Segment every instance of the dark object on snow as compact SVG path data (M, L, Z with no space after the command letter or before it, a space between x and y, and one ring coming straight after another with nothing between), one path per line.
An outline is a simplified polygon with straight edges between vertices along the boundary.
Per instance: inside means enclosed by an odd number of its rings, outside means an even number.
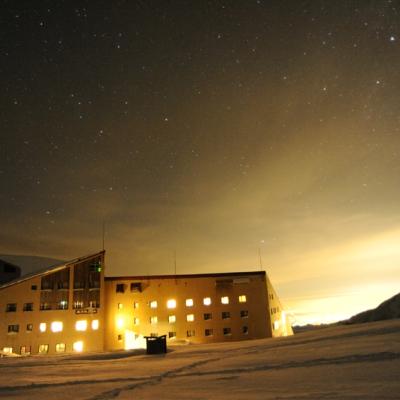
M146 353L149 354L158 354L165 353L167 352L166 335L161 335L163 336L145 336L146 342Z

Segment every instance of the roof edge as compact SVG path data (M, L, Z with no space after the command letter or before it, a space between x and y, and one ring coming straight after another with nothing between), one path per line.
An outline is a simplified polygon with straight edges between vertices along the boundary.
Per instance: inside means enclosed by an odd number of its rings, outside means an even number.
M106 281L121 280L138 280L161 279L176 279L195 278L218 277L225 277L252 276L259 275L266 276L266 271L245 271L241 272L214 273L191 274L169 275L159 275L125 276L106 276L105 279Z
M7 282L0 286L0 290L23 282L36 277L41 276L67 268L69 265L77 263L94 257L105 253L105 250L101 250L101 251L80 257L67 261L53 265L39 271L29 274L23 276L15 279L11 281Z

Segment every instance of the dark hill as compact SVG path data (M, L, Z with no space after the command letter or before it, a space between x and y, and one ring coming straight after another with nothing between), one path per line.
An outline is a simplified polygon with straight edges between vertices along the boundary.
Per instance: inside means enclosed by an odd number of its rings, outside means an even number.
M400 292L398 294L380 304L379 306L374 309L368 310L355 315L348 320L342 323L348 324L352 324L370 322L385 320L391 319L400 318Z

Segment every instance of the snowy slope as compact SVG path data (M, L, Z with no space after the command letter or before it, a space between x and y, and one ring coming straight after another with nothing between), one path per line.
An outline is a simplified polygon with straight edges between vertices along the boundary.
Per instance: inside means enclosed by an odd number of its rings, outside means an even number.
M333 327L322 330L299 334L291 337L219 344L178 346L171 348L167 355L147 356L140 352L121 352L73 356L14 358L0 359L0 398L13 399L89 399L93 400L120 399L160 399L165 400L188 399L387 399L399 399L400 389L400 319L375 323Z

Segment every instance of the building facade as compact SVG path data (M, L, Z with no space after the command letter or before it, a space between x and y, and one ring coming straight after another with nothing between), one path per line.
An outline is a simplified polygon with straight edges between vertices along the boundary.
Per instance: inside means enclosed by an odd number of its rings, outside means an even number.
M235 273L162 276L104 277L104 251L92 255L76 259L29 276L16 279L0 286L0 349L4 353L31 354L51 354L69 352L115 350L141 348L145 346L145 336L167 335L169 343L189 342L204 343L272 337L291 335L292 331L278 298L265 271Z

